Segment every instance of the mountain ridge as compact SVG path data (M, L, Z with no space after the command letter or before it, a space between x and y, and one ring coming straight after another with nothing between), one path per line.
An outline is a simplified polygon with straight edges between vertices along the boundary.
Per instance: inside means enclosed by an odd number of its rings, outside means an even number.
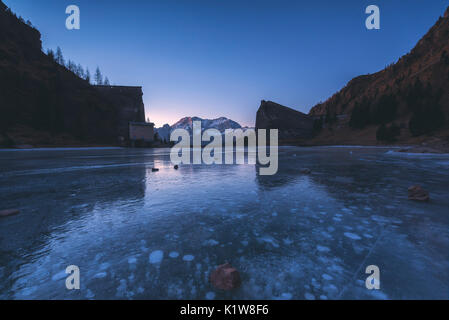
M156 128L159 138L164 141L168 142L170 137L171 132L176 129L184 129L188 131L191 136L192 133L193 121L201 121L201 126L202 130L211 129L211 128L219 130L222 134L226 129L241 129L242 127L239 123L230 119L225 117L221 117L214 119L208 119L195 116L191 117L183 117L172 125L164 124L161 128Z
M41 33L29 23L18 17L0 0L0 145L10 147L23 145L42 146L117 145L119 137L128 134L124 122L145 120L141 87L117 87L113 94L105 87L99 88L82 79L66 68L56 62L54 58L42 51Z
M358 76L349 81L344 87L325 101L312 107L308 114L315 119L321 119L317 126L324 128L308 143L315 144L329 144L352 143L375 144L380 141L387 142L411 143L422 142L424 136L438 134L445 136L448 127L449 111L449 6L445 12L438 20L418 42L412 50L384 69L372 74ZM385 137L378 133L393 128Z

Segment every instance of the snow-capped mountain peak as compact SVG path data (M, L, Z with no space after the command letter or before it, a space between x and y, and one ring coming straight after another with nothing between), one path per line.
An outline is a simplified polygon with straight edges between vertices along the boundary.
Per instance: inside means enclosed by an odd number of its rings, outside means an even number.
M195 117L185 117L181 119L175 123L171 126L167 124L160 128L157 128L156 131L160 139L167 141L169 141L170 135L173 130L181 128L187 130L192 135L193 121L201 121L201 127L203 131L207 129L213 128L218 130L223 133L227 129L238 129L242 128L240 124L232 120L225 117L220 117L216 119L203 119L199 117L193 116Z

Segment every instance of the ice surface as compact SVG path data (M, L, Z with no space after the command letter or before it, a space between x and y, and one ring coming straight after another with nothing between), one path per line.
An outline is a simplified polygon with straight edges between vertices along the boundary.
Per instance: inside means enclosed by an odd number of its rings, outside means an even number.
M96 274L92 277L95 279L101 279L106 277L107 275L107 273L105 272L101 272Z
M213 300L215 297L215 293L213 292L207 292L205 298L208 300Z
M164 255L162 250L156 250L151 253L149 257L149 262L152 264L158 264L162 262L163 258Z
M215 246L219 244L219 242L213 239L208 239L210 240L206 240L203 244L206 246Z
M321 252L329 252L330 250L329 248L324 246L318 245L317 248L318 251Z
M183 260L189 262L194 260L194 256L192 255L184 255L183 258Z
M67 278L68 274L66 274L65 270L62 271L52 276L52 280L55 281L61 280L62 279Z
M414 157L391 154L380 148L351 148L352 155L344 148L310 148L280 147L279 172L274 176L259 176L255 165L199 166L183 165L178 171L173 170L167 149L72 150L20 152L0 152L0 202L4 207L19 208L22 214L0 221L0 271L0 299L251 299L449 299L449 225L448 206L449 156ZM213 291L208 276L217 266L229 262L241 272L242 282L240 289L231 292ZM71 264L80 266L82 289L78 295L65 289L65 268ZM420 184L431 193L430 203L409 202L406 189L413 184ZM373 264L379 266L381 273L381 290L367 290L365 268ZM301 175L300 168L311 168L313 175ZM155 166L161 169L156 176L151 170Z
M95 295L90 289L87 289L87 292L85 297L87 298L85 299L92 299L96 296Z
M308 292L306 293L304 294L306 295L304 295L307 300L315 300L315 296L312 294Z
M333 277L327 274L323 274L322 277L324 280L332 280L333 278Z
M345 232L344 235L345 236L353 240L359 240L362 238L356 234L348 232Z
M99 268L101 269L99 270L106 270L110 268L111 264L107 262L103 263L101 263Z

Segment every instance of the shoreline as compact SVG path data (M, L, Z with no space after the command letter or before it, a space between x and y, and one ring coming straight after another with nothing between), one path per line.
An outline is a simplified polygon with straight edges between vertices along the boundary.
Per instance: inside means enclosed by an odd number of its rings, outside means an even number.
M412 154L449 154L449 147L443 146L442 147L415 145L346 145L342 144L334 145L323 145L319 144L315 145L280 144L279 147L289 147L312 148L360 148L397 149L393 152ZM0 148L0 152L17 151L66 151L89 150L108 150L131 149L155 149L168 148L164 146L160 146L145 148L136 148L116 146L40 146L36 147L28 146L25 148Z
M113 146L88 146L82 147L76 146L78 147L68 146L53 146L55 147L49 146L45 146L40 147L20 148L0 148L0 152L15 151L51 151L80 150L108 150L127 149L123 147Z

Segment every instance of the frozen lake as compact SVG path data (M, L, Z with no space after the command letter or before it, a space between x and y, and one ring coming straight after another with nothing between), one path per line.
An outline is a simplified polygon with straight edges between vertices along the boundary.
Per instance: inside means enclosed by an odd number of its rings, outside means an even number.
M20 215L0 219L0 299L310 299L449 299L449 155L411 155L394 153L382 148L308 148L282 147L279 154L279 172L274 176L259 176L255 165L182 165L176 172L170 162L168 149L100 149L12 151L0 151L0 209L19 208ZM228 261L241 272L242 286L233 292L216 291L208 282L208 276L215 267ZM432 199L429 203L410 202L407 198L407 188L413 184L420 184L429 191ZM81 273L81 290L67 291L65 268L70 265L78 265ZM368 290L365 286L365 267L376 264L380 269L380 290ZM312 175L300 174L301 168L311 168ZM160 172L151 172L152 167L160 168Z

